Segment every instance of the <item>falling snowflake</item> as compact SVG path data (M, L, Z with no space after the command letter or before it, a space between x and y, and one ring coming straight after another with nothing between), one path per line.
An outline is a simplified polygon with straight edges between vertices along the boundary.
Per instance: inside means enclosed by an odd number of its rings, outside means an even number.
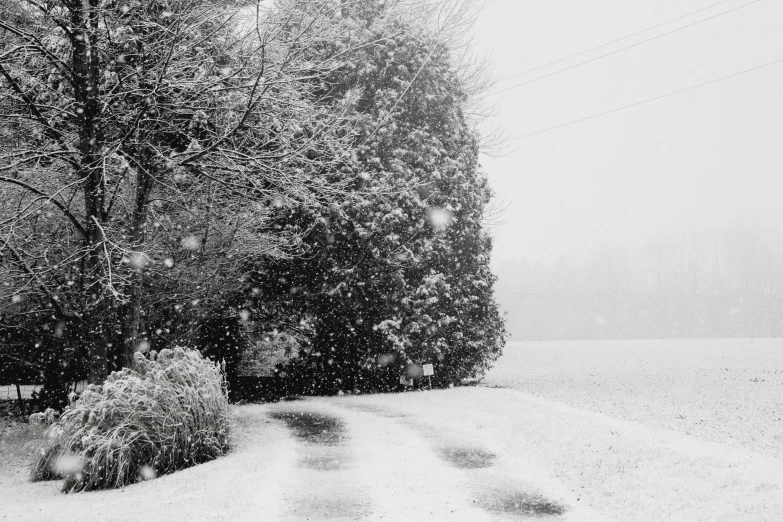
M184 238L181 243L183 248L190 250L195 250L199 249L201 245L201 241L195 235L191 235Z
M150 264L150 258L145 253L141 252L132 252L129 257L129 266L135 269L140 270L146 267Z
M155 479L157 475L156 474L155 469L148 465L143 465L139 470L139 477L143 480L150 480Z
M73 475L82 470L83 464L80 458L74 455L62 455L56 459L53 465L53 469L60 475L65 476Z
M429 218L432 226L438 230L445 230L450 225L453 220L453 214L449 211L445 209L439 208L431 208L429 211Z

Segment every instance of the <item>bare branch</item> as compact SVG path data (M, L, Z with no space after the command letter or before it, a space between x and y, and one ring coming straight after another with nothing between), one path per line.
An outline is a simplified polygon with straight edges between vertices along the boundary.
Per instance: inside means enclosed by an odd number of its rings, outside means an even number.
M56 195L70 186L63 187L60 191L51 196L19 179L4 177L6 176L0 176L0 182L3 182L16 185L24 188L30 192L45 198L47 202L50 202L56 206L69 220L82 237L86 238L87 235L85 230L77 218L70 212L66 206L56 199Z

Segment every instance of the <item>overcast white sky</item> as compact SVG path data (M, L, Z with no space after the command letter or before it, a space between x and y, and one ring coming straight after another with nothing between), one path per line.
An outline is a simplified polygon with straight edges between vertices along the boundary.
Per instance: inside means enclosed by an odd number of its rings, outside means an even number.
M483 158L482 163L499 198L507 203L502 225L496 228L495 259L522 257L545 260L564 253L605 244L636 246L655 236L677 236L683 230L718 227L740 221L783 222L783 63L692 91L513 142L513 150L501 159ZM721 77L783 58L783 0L762 0L736 11L645 44L495 96L498 119L494 122L516 137ZM714 4L719 0L552 0L548 1L492 0L486 6L475 29L482 51L491 52L496 74L501 77L544 64ZM536 72L497 84L499 90L753 1L731 0L717 7L640 36Z

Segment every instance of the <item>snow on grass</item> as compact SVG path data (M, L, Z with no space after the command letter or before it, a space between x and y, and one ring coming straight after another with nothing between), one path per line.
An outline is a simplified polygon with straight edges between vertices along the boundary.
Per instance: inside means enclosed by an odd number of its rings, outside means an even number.
M0 499L4 498L5 491L13 484L26 481L29 476L29 467L33 451L29 444L42 435L42 430L11 417L0 417Z
M484 381L489 384L512 388L582 409L668 429L709 441L727 443L783 459L783 339L689 339L685 340L612 341L578 341L510 343L504 351L504 355Z

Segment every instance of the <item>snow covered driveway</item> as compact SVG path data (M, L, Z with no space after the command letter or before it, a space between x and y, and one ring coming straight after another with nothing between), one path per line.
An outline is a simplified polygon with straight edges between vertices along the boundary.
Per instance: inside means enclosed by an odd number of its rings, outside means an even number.
M503 466L495 452L478 441L455 432L438 431L408 415L369 405L360 400L319 399L283 403L269 407L271 419L289 428L297 443L295 462L281 470L280 479L283 491L281 512L283 520L421 520L561 520L572 519L565 506ZM399 396L382 396L388 400Z
M623 421L513 390L470 387L439 391L311 399L236 408L236 448L230 455L206 464L120 490L64 495L58 492L59 483L26 483L25 470L19 464L0 474L0 520L46 520L56 518L87 520L380 520L403 521L417 520L658 521L740 521L783 520L783 461L733 446L710 442L636 422Z
M588 520L593 517L574 516L581 511L566 504L563 496L542 489L528 475L506 465L494 447L486 446L480 437L465 436L458 430L437 430L415 416L388 408L404 398L425 400L429 394L415 393L404 395L312 399L267 405L250 405L236 408L236 448L228 457L120 490L65 495L58 492L59 482L31 483L26 480L25 463L21 457L0 477L0 520L46 520L50 519L111 520L440 520Z

